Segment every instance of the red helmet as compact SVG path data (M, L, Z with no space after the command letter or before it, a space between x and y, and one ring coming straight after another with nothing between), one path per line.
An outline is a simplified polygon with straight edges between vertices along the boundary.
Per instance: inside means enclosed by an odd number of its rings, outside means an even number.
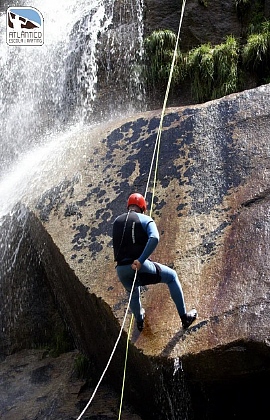
M136 205L140 208L142 212L145 212L147 207L146 202L144 198L141 194L137 193L134 193L129 196L127 204L127 207L128 209L130 205Z

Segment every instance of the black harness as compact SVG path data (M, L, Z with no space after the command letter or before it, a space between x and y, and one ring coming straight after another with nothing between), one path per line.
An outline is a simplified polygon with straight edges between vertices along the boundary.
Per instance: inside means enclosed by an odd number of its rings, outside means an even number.
M135 212L129 212L120 216L115 221L113 227L113 236L114 258L118 265L116 266L131 265L135 259L138 259L145 247L148 240L148 237L142 226L139 218ZM156 270L156 274L146 273L142 273L138 270L137 278L139 285L143 286L151 284L158 284L161 280L161 269L158 263L154 263Z

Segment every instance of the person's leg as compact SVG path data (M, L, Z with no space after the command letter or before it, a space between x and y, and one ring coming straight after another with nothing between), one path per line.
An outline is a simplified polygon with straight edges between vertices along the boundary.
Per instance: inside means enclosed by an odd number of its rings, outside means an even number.
M133 290L133 292L130 303L130 308L137 322L139 322L143 321L144 317L144 309L142 308L140 296L140 288L138 284L137 279L136 281ZM118 277L121 282L128 293L132 292L131 291L135 275L135 271L132 269L130 265L126 265L122 266L117 266L117 271Z
M186 312L186 308L182 289L181 284L178 278L176 271L164 265L158 263L160 268L161 280L162 283L166 283L168 285L172 299L173 299L178 311L184 329L188 328L197 318L197 312L194 308L188 312Z
M138 325L139 322L143 323L144 315L144 310L141 305L140 294L140 289L139 285L155 284L160 282L168 285L171 296L176 306L184 328L188 328L193 323L197 317L197 311L193 309L187 313L182 288L179 280L176 271L160 263L154 263L150 260L146 260L138 272L138 282L137 280L134 288L130 306ZM123 266L117 267L118 277L128 292L132 291L131 290L135 274L135 272L129 264L128 266ZM158 265L160 269L157 273L156 265ZM159 273L159 276L156 274Z
M153 263L152 261L146 260L139 272L139 276L141 276L142 284L151 284L160 282L168 285L171 296L175 304L179 314L184 329L188 328L195 320L197 317L197 312L195 308L186 313L186 308L182 289L181 284L178 278L176 271L162 264L158 263ZM160 279L155 275L156 271L156 264L159 268L158 272L160 275ZM149 281L149 283L146 282Z
M171 296L175 304L178 311L180 317L186 313L186 308L182 288L176 272L176 271L160 263L156 263L160 269L159 273L160 275L160 282L168 285ZM157 270L155 265L152 261L146 260L139 272L142 276L143 273L152 274L156 274Z
M175 304L178 311L180 317L186 313L186 307L183 292L182 287L177 274L175 270L171 269L171 268L161 264L157 264L160 266L161 270L161 282L166 284L168 285L171 296Z

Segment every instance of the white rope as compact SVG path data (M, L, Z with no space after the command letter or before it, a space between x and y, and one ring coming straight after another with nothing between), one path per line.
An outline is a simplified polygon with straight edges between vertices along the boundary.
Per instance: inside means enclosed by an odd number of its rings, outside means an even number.
M144 198L146 198L146 195L149 188L150 179L153 167L155 157L157 148L160 141L164 116L170 89L173 73L175 62L177 56L177 52L182 24L186 2L186 0L183 0L180 19L177 37L174 52L173 59L171 65L169 77L166 90L163 106L161 116L160 122L159 126L156 140L153 154L149 172L148 178L145 191Z
M80 420L90 405L96 393L105 374L109 366L116 349L122 334L123 329L125 324L129 308L132 295L137 275L137 269L136 269L132 286L127 307L123 321L119 334L111 354L106 366L94 391L86 406L77 419L78 420Z
M147 183L145 191L144 198L146 198L153 166L154 160L156 155L156 162L155 169L153 190L152 199L150 210L150 215L151 217L153 207L153 203L155 192L158 164L161 135L163 123L164 116L170 89L172 78L175 62L177 55L178 46L180 37L180 33L183 19L186 2L186 0L183 0L177 38L174 51L173 59L171 64L170 73L167 85L160 122L158 130L157 138L155 144L154 150L150 167ZM118 420L121 418L122 402L124 390L126 364L125 360L125 365L123 381L122 390L121 401L119 415ZM128 341L127 343L127 351L128 349ZM127 352L126 354L126 361L127 359ZM128 338L129 341L129 335Z
M157 159L158 161L158 147L160 143L161 134L164 116L168 98L171 83L177 52L179 42L182 23L186 2L186 0L183 0L180 21L179 26L175 48L172 62L165 96L158 132L151 163L144 197L146 196L149 186L150 179L156 154L157 154ZM115 352L123 331L127 316L134 287L137 275L137 271L136 269L128 303L123 321L119 334L113 349L109 359L105 368L92 395L84 409L76 420L80 420L90 405L95 395L106 372L109 366L113 356ZM152 205L153 203L153 196L152 198ZM156 162L156 168L157 166L157 161Z

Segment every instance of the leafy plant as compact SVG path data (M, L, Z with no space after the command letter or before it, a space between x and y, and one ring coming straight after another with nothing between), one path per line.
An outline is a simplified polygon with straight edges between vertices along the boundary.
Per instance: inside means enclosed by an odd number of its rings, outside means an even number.
M71 345L70 339L67 332L63 330L64 331L58 331L52 338L52 342L50 346L48 346L48 351L50 356L54 357L58 357L61 354L71 350L72 346Z
M205 6L203 7L208 7L208 1L206 0L198 0L199 4Z
M247 34L257 33L261 31L261 26L264 21L265 21L264 4L264 0L255 0L252 4L252 8L250 8L249 19L248 17L249 23L247 27Z
M251 70L259 84L268 83L270 79L270 21L265 21L253 26L253 32L248 36L246 44L242 47L237 39L232 35L227 37L224 43L214 46L209 43L201 45L184 54L178 50L174 68L172 84L175 87L180 87L180 83L189 78L191 85L191 91L193 99L198 103L204 102L212 99L216 99L237 91L244 85L245 76L251 77L247 74ZM162 92L165 82L167 83L173 57L176 39L176 35L172 31L166 30L161 31L154 31L145 41L146 72L149 90L156 89L160 92ZM249 0L239 2L239 4L249 4Z
M239 83L238 76L238 71L239 51L238 44L236 40L233 36L228 36L224 44L217 45L214 49L213 55L214 65L214 83L212 95L212 99L221 97L226 95L237 91Z
M270 75L270 21L267 21L261 24L261 31L257 33L253 33L248 37L247 42L243 48L242 54L243 64L247 69L254 72L258 74L259 81L268 80Z
M199 47L194 49L189 53L188 60L189 73L191 78L192 94L197 102L203 102L210 99L215 99L236 91L238 86L238 59L239 55L238 50L238 45L236 40L233 36L229 36L224 43L213 47L209 44L204 44Z
M214 76L214 72L213 47L209 44L204 44L192 50L188 53L188 68L191 80L191 85L192 95L197 102L203 102L211 97Z
M144 42L146 59L146 78L149 85L154 87L158 86L158 87L166 85L169 77L172 62L177 38L175 32L168 30L155 30L150 36L146 38ZM178 48L172 79L172 85L177 84L184 76L184 72L185 68L182 54Z

